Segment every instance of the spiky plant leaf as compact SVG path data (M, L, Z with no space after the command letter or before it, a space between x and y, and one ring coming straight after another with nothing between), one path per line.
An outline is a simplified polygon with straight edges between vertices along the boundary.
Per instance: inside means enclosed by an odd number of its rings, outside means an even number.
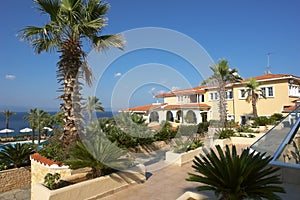
M211 147L210 151L205 150L203 154L193 160L193 168L197 174L189 173L188 181L198 182L205 185L198 186L198 190L210 190L215 192L216 196L221 196L221 199L243 199L247 198L254 199L281 199L276 193L285 193L285 190L280 186L281 182L278 175L275 174L280 168L271 167L267 166L271 159L270 155L266 158L265 154L254 152L250 153L250 149L246 149L238 156L236 149L234 145L231 150L227 144L225 148L225 152L223 152L222 148L218 145L214 151Z

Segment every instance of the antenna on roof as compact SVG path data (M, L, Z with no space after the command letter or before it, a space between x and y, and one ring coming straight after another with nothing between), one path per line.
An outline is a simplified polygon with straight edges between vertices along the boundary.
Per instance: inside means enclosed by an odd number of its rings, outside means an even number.
M270 55L273 53L269 52L267 54L267 69L266 67L267 71L266 69L265 74L271 74L270 67L271 69L270 62Z

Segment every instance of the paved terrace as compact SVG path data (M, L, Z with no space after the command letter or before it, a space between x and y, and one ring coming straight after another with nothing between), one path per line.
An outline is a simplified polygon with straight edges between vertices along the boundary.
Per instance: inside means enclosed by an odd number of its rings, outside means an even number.
M142 200L140 199L149 200L175 200L187 191L196 191L195 188L199 183L189 182L184 180L188 177L187 172L194 172L191 166L192 164L191 162L181 167L174 165L167 165L164 161L160 161L160 162L147 166L148 176L146 183L130 186L115 193L102 198L100 200ZM24 188L22 189L13 190L8 192L0 193L0 200L30 200L30 188ZM283 200L299 200L300 186L298 185L288 185L284 185L287 192L287 194L280 195ZM210 192L203 192L201 193L213 197L213 194Z

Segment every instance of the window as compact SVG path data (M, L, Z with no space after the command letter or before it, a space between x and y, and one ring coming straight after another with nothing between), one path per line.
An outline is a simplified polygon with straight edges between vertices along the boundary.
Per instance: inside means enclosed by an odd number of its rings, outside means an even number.
M273 86L269 86L267 87L262 87L260 88L262 92L263 95L267 98L274 97L274 90Z
M209 99L210 101L214 101L219 100L219 94L216 92L213 92L209 93Z
M274 96L273 93L273 87L268 87L268 95L269 97L273 97Z
M290 84L289 87L289 95L291 96L300 97L300 86L298 85Z
M231 90L227 91L226 92L226 99L229 100L233 99L233 91Z
M202 93L201 98L201 102L205 102L205 97Z
M245 91L247 90L243 89L239 89L239 99L245 99L246 97L246 92Z

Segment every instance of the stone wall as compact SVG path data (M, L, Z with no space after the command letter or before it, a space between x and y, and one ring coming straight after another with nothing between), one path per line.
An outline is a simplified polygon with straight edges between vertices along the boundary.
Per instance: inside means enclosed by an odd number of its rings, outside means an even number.
M0 192L3 192L8 191L14 189L18 189L24 187L29 186L31 181L31 172L30 167L20 167L22 168L17 168L8 170L0 171Z
M31 187L32 189L34 185L38 183L42 183L44 182L44 178L47 173L52 173L50 174L59 173L61 177L62 178L72 175L71 174L71 168L70 170L68 166L65 166L58 162L55 162L42 156L37 153L36 153L30 156L31 163ZM31 195L31 199L33 200L34 195L32 194ZM33 194L33 190L31 190L31 194L32 192Z

